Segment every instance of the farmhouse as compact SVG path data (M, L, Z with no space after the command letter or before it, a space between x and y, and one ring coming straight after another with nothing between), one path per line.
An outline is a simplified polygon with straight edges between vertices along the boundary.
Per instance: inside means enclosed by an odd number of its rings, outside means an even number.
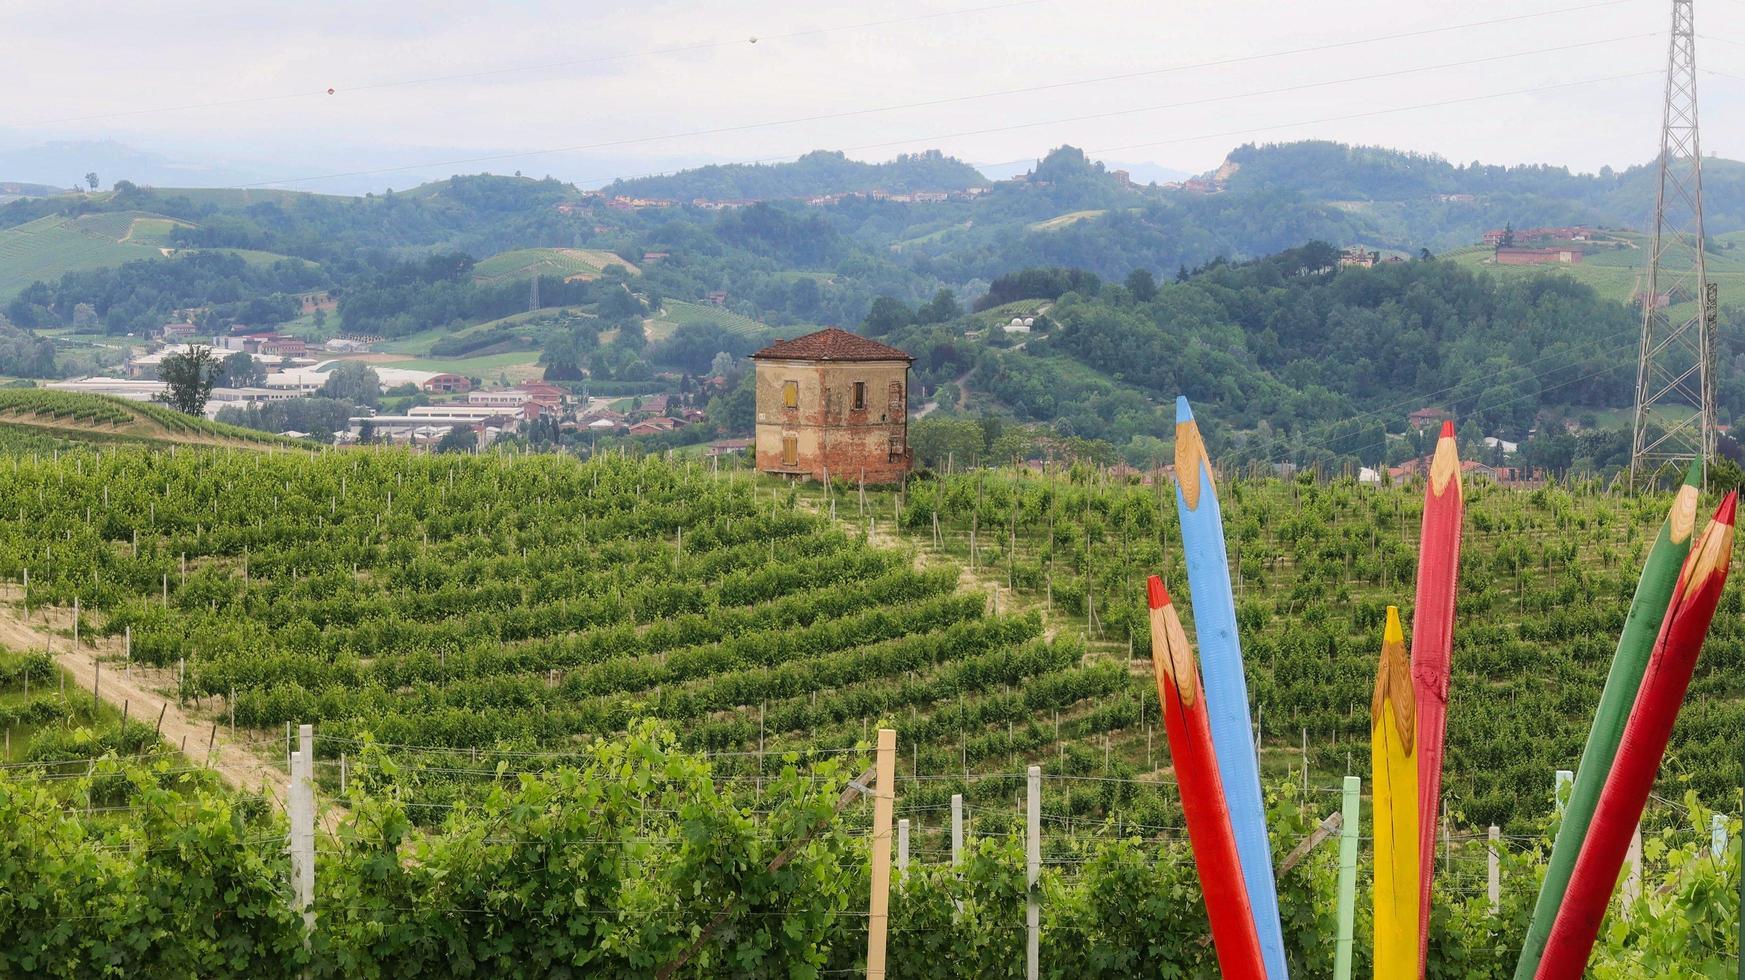
M884 484L900 480L910 467L911 454L907 444L907 375L914 358L900 350L833 327L797 338L778 342L752 355L756 370L756 464L759 471L824 478L829 475Z

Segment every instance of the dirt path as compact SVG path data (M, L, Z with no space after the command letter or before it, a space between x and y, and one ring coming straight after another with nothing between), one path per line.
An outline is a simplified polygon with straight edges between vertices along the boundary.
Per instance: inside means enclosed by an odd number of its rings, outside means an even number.
M0 643L15 650L53 650L56 662L78 689L89 692L95 683L100 698L120 711L125 703L129 719L153 723L162 713L161 736L170 745L179 747L194 763L211 766L230 786L249 791L262 791L276 798L282 795L286 775L249 751L246 745L230 738L222 724L196 719L169 694L176 686L175 671L134 667L130 674L122 665L124 652L118 639L81 636L79 651L70 650L71 609L37 609L26 616L22 613L20 590L14 585L0 590Z

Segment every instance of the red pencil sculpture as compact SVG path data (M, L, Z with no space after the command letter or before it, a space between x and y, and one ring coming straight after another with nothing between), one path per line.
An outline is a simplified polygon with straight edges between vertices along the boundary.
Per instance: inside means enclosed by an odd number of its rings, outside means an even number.
M1596 809L1535 976L1539 980L1578 980L1584 972L1632 836L1652 786L1727 577L1734 536L1736 492L1729 492L1686 560L1627 723L1615 761L1597 802Z
M1430 902L1440 802L1456 588L1464 505L1453 421L1445 419L1431 463L1421 526L1419 563L1413 625L1411 658L1418 724L1420 893L1419 974L1424 974L1429 930Z
M1155 575L1148 579L1154 673L1164 714L1169 746L1222 977L1246 980L1265 980L1266 975L1256 928L1242 874L1222 784L1216 762L1202 685L1195 657L1163 582Z

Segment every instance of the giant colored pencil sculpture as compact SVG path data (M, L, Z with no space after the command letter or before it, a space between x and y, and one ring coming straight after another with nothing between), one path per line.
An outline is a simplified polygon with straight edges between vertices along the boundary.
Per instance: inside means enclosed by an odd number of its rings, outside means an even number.
M1448 697L1455 598L1463 514L1463 499L1453 421L1445 421L1432 459L1421 526L1420 549L1411 657L1417 720L1419 827L1419 908L1420 974L1427 954L1427 942Z
M1211 735L1245 884L1269 979L1285 980L1287 974L1270 846L1265 820L1254 741L1219 504L1206 452L1186 397L1178 398L1175 453L1178 509L1197 640L1204 667L1203 679Z
M1671 598L1679 572L1689 553L1696 515L1701 466L1694 461L1646 560L1585 745L1515 973L1516 980L1532 980L1594 814L1594 808L1611 768L1628 718Z
M1167 592L1157 575L1148 580L1153 666L1172 759L1222 977L1265 980L1266 975L1217 766L1197 663Z
M1418 762L1412 678L1397 608L1389 605L1372 704L1372 816L1374 828L1374 976L1407 980L1419 976L1420 959Z
M1634 831L1649 794L1727 576L1734 536L1736 492L1729 492L1684 564L1612 766L1535 976L1541 980L1577 980L1583 973Z

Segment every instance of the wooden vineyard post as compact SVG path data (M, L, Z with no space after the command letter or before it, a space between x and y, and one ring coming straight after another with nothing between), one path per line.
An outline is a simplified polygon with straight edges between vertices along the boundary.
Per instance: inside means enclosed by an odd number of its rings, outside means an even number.
M1357 872L1360 817L1359 811L1361 779L1355 776L1346 776L1343 781L1342 818L1340 841L1337 902L1337 935L1334 980L1350 980L1352 971L1355 912L1355 895Z
M1041 803L1041 770L1039 766L1029 766L1027 776L1026 840L1026 878L1028 895L1026 909L1026 980L1038 980L1040 924L1039 885L1041 857L1040 838Z
M878 732L876 760L876 782L874 788L874 817L871 853L871 881L868 925L867 980L884 980L885 971L890 873L892 820L894 807L894 787L896 731L882 727Z
M907 818L897 821L897 837L896 866L899 873L906 874L908 869L909 860L910 822Z
M1494 916L1500 909L1500 828L1494 824L1488 828L1487 865L1487 895L1490 911Z

